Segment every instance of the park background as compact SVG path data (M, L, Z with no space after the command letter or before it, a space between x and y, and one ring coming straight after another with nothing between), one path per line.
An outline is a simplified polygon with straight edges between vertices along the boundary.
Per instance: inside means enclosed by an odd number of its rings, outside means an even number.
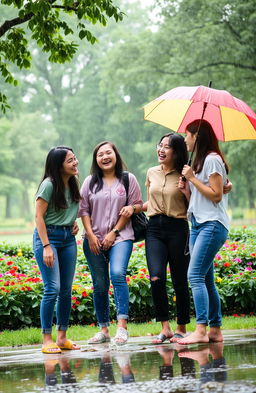
M231 94L245 101L256 110L256 80L255 76L256 62L256 15L255 0L243 2L235 0L230 3L224 0L203 1L191 0L174 1L160 0L137 1L119 0L114 2L125 13L123 21L116 22L110 18L106 27L96 24L89 27L98 40L93 45L75 35L72 39L80 45L71 62L55 64L48 61L49 54L43 53L27 33L32 56L32 68L21 70L11 64L10 68L18 82L17 87L4 83L4 78L0 78L0 91L8 96L11 109L0 115L0 240L15 241L23 240L30 241L34 225L34 195L42 175L45 157L50 148L59 144L71 146L78 157L81 183L89 173L93 148L99 141L108 140L115 142L129 170L137 176L146 199L144 183L147 169L157 163L155 146L160 136L169 131L164 127L144 121L142 106L169 89L178 86L206 85L212 79L214 89L227 89ZM256 140L221 143L231 168L230 179L234 186L229 198L229 207L233 224L256 224L255 204L256 198ZM16 15L17 10L5 5L0 1L0 23ZM76 21L70 17L71 26L75 29Z
M32 39L29 30L27 36L32 57L31 67L19 69L10 63L9 68L19 83L15 86L5 83L4 78L0 78L1 105L0 122L0 291L0 311L2 328L17 329L28 326L39 326L39 306L42 293L42 282L31 248L32 234L34 226L34 196L42 175L46 155L51 147L61 144L72 146L78 158L81 183L89 173L93 148L101 140L110 140L116 144L129 170L135 174L141 186L144 200L146 196L144 183L147 169L157 163L155 145L167 129L143 120L143 105L164 92L177 86L207 85L211 79L214 88L227 90L256 109L255 80L256 58L256 13L255 0L241 1L207 0L147 0L143 1L115 0L115 4L125 13L123 20L117 22L110 18L106 27L96 24L90 26L91 36L85 40L75 34L72 38L79 46L71 61L64 64L55 64L49 61L49 54L42 52ZM256 304L255 204L256 200L256 140L230 142L221 144L231 168L229 177L233 184L233 189L229 196L229 212L232 219L232 228L229 239L215 259L216 281L226 315L254 317ZM127 275L130 292L131 319L137 323L153 318L149 279L146 267L144 243L135 244ZM73 290L71 323L94 324L92 297L92 284L82 250L80 233L77 238L79 245L78 265ZM0 1L0 24L16 16L17 9L9 4L19 5L20 1ZM175 296L169 279L168 287L170 302L170 312L175 315ZM76 20L65 16L65 20L76 30ZM3 96L8 96L10 109L4 104ZM114 319L114 304L111 296L111 312ZM96 43L92 38L94 34L97 38Z

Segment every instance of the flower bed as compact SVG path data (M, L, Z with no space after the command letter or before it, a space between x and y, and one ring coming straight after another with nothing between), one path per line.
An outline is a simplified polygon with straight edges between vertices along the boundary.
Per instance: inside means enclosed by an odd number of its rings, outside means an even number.
M41 276L31 249L26 245L13 246L6 244L0 244L0 307L1 329L18 329L25 326L40 326L39 310L43 287ZM256 231L245 228L230 231L230 237L216 257L214 262L216 283L222 300L223 313L227 315L250 314L256 310ZM151 297L150 284L145 258L145 250L144 243L137 243L134 247L127 274L127 282L129 286L130 298L130 319L137 322L148 321L154 317L154 311ZM73 288L71 319L72 324L96 324L92 301L93 289L89 270L82 251L82 246L78 243L78 257L76 273ZM170 278L168 278L167 286L169 299L170 314L175 317L175 297ZM112 286L110 286L110 306L111 318L115 319L115 311ZM190 311L193 313L193 306Z

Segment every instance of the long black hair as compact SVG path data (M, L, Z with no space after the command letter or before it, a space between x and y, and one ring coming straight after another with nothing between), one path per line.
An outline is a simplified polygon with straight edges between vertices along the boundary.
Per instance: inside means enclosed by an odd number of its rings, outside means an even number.
M52 200L55 210L65 209L68 207L67 202L65 196L65 186L62 177L61 172L66 156L69 150L73 153L72 148L64 146L58 146L51 149L48 154L46 159L44 172L43 177L39 185L39 188L44 179L49 178L53 185L53 189ZM68 181L72 201L78 203L81 198L80 196L78 180L76 176L71 176Z
M229 168L224 156L219 147L217 138L210 123L203 119L199 120L199 119L188 124L186 128L188 132L192 134L196 134L198 132L195 149L196 155L192 166L195 173L201 173L206 157L209 153L214 152L218 154L222 159L224 163L227 174L229 172ZM198 128L200 124L200 130Z
M108 141L102 141L94 148L91 169L90 174L91 172L92 177L90 181L89 188L92 193L94 188L95 184L97 185L94 191L96 193L101 190L103 186L103 182L102 177L103 177L103 173L97 162L97 154L99 149L103 146L107 144L109 144L114 151L116 156L115 174L117 178L121 180L122 178L123 172L126 167L116 146L112 143Z
M173 163L174 167L177 172L181 173L184 165L187 164L188 158L188 154L186 145L183 136L180 135L175 133L170 133L163 135L160 140L159 145L165 137L169 137L169 146L172 148L173 152Z

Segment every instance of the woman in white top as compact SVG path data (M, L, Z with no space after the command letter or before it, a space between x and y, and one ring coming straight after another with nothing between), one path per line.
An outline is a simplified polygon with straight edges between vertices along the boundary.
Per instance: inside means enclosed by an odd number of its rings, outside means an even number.
M223 188L227 181L228 167L218 145L218 141L210 124L205 120L195 120L187 126L185 140L189 152L193 150L195 144L195 158L192 167L185 165L181 174L188 180L185 182L180 178L179 186L189 200L188 216L192 223L192 227L190 235L190 252L191 258L188 273L188 277L192 290L196 314L196 322L197 324L195 332L185 338L178 340L179 344L187 344L212 341L217 342L223 341L223 337L220 329L222 318L220 300L214 281L214 266L213 261L216 254L224 243L227 237L229 225L229 221L226 210L227 206L227 195L223 193ZM210 329L207 334L207 326L209 323Z

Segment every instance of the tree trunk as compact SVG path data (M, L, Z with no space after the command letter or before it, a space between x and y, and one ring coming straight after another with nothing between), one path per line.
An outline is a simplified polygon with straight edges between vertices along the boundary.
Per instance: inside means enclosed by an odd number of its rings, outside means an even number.
M21 216L27 219L30 219L31 217L31 210L29 198L28 192L27 188L24 188L22 192L22 201L21 212Z
M11 194L6 194L6 203L5 214L5 218L11 218Z

